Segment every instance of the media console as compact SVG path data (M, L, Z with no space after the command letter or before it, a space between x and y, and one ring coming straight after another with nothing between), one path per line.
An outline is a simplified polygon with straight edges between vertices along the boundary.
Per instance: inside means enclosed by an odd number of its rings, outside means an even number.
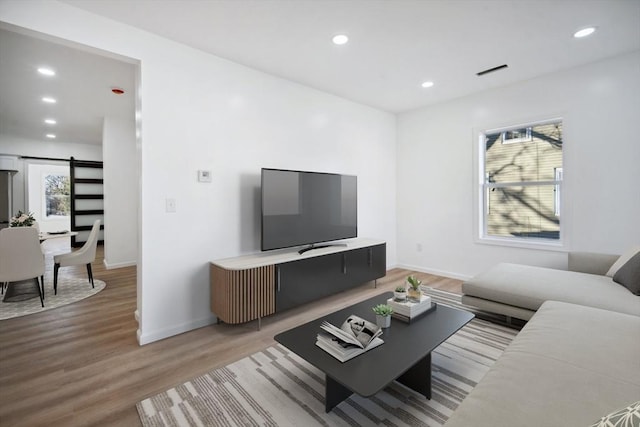
M300 254L296 248L261 253L213 261L210 264L211 310L223 322L233 324L243 323L279 312L362 284L386 276L386 242L374 239L358 238L341 242L336 246L318 247Z

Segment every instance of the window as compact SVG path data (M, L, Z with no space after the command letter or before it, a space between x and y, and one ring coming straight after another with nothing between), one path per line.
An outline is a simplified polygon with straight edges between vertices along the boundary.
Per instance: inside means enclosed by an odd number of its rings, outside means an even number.
M45 213L45 218L70 216L70 186L69 177L64 175L57 175L49 174L44 176L45 196L45 204L46 208Z
M532 129L533 128L529 127L524 128L514 129L510 130L501 132L501 144L507 144L523 142L528 142L532 141L531 133Z
M480 239L494 239L514 242L559 243L561 238L560 216L563 157L562 120L552 121L485 132L481 133L480 176L482 180L480 187L481 215Z

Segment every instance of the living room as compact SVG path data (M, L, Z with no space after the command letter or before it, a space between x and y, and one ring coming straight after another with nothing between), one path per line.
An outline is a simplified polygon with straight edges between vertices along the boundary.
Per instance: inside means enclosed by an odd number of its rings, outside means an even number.
M259 251L259 173L262 166L347 173L359 176L359 235L387 241L387 268L399 267L464 280L500 261L565 268L567 249L620 254L640 240L640 199L636 183L640 181L636 124L640 115L639 46L623 52L618 51L593 62L553 72L423 107L395 113L358 103L256 70L82 9L80 2L4 1L0 4L0 20L8 24L140 60L140 128L138 158L140 179L138 285L138 343L147 344L216 322L209 308L209 261ZM476 241L477 213L474 152L478 131L562 116L566 125L564 233L563 246L543 249L495 245ZM211 170L213 183L198 183L197 170ZM176 200L176 213L166 213L166 198ZM491 63L465 70L473 75ZM570 44L572 32L577 28L566 28ZM599 22L603 33L610 30Z
M359 176L359 234L388 241L388 266L398 265L464 278L492 265L496 259L559 267L566 260L562 252L477 244L474 239L473 129L501 126L564 115L580 143L567 147L566 164L573 165L574 173L567 172L564 185L572 212L567 216L567 242L573 249L620 253L638 239L636 223L640 208L632 183L637 182L635 131L631 125L637 115L637 52L545 76L430 107L397 115L367 107L244 67L154 35L58 2L3 2L2 21L141 60L140 94L143 117L140 139L141 178L139 285L140 343L146 343L212 323L214 319L209 310L207 261L257 251L259 227L255 195L261 166L351 173ZM212 170L214 185L198 183L194 177L199 169ZM165 213L166 198L176 198L177 213ZM616 140L616 150L603 150L603 140ZM606 120L597 120L599 112L606 111ZM186 289L190 292L176 292L176 286ZM114 39L113 33L129 35ZM171 301L171 312L167 313L167 301ZM190 249L176 253L175 247ZM587 172L607 170L605 174Z

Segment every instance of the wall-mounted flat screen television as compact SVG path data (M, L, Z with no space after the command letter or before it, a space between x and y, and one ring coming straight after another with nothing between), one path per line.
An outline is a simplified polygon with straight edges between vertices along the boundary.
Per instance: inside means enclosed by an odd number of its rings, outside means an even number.
M261 174L262 212L261 247L263 251L297 246L312 245L318 243L357 237L357 177L352 175L263 168Z

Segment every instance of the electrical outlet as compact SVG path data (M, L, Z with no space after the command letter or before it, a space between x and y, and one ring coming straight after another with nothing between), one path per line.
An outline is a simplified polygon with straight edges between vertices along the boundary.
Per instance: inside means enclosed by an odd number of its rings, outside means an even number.
M166 201L166 212L169 213L175 213L176 211L176 200L172 198L167 198Z
M212 171L206 170L199 170L198 173L198 181L201 182L210 182L212 181L211 172Z

